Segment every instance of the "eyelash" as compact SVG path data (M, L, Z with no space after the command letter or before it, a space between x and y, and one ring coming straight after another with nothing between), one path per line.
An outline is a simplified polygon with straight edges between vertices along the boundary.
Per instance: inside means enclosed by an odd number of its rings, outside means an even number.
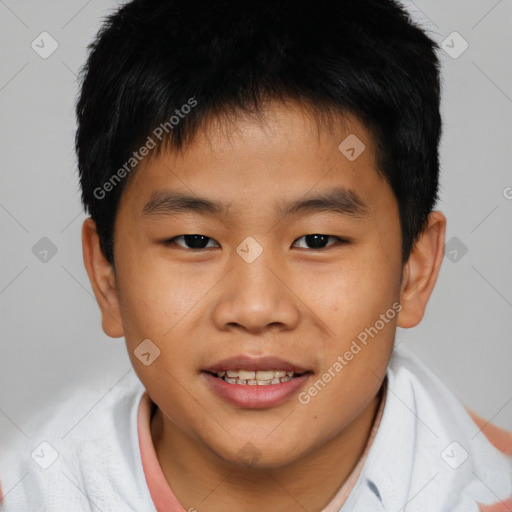
M309 250L320 251L325 250L332 246L341 244L345 244L349 243L349 240L331 235L317 233L312 234L304 235L298 238L293 242L294 244L299 240L303 238L315 236L322 237L328 237L337 241L324 247L318 248L314 248L302 247L299 249L305 249ZM164 245L169 246L173 245L177 245L181 248L188 250L198 251L210 248L212 247L193 248L189 247L184 247L176 242L177 239L184 238L185 236L190 237L194 236L198 237L202 237L202 239L206 239L209 241L216 241L209 237L203 235L197 234L189 234L185 235L180 235L164 241Z

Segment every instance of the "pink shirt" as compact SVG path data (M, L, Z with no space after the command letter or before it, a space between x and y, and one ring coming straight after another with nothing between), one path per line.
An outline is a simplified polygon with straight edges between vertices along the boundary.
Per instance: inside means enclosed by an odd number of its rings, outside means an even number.
M146 391L142 397L138 411L138 434L143 468L148 487L155 506L158 512L186 512L174 495L165 478L158 461L153 444L150 430L152 402ZM378 410L371 433L364 452L358 463L333 499L321 512L338 512L347 499L359 476L377 431L382 415L385 399L385 392Z

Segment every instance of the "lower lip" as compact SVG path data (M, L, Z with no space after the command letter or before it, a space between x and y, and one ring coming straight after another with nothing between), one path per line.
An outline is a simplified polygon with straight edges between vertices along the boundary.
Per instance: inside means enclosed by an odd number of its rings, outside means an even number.
M255 385L229 384L222 379L218 378L207 372L202 372L214 392L220 397L234 405L243 408L268 408L278 406L287 400L303 386L311 374L307 373L283 383L266 385Z

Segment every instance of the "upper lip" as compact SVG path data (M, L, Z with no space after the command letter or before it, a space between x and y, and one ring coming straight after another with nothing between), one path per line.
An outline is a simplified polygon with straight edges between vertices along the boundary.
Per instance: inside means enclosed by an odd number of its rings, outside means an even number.
M206 368L205 371L212 373L214 373L226 370L245 370L249 371L266 370L276 370L293 371L296 373L304 373L309 371L299 365L285 360L278 357L252 357L244 355L236 356L224 359Z

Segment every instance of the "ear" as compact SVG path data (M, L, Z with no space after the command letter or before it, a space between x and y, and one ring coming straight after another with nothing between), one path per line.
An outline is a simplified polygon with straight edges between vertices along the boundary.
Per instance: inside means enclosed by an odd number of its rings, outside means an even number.
M92 288L101 311L102 317L102 326L104 333L113 338L122 337L124 333L114 269L112 265L106 259L100 247L99 237L97 231L95 223L90 217L84 221L82 229L82 240L84 264L90 280Z
M426 227L414 245L408 260L403 270L400 302L403 307L398 316L398 326L405 328L413 327L419 323L423 317L429 299L437 279L444 255L446 220L445 216L440 212L436 211L431 213Z

